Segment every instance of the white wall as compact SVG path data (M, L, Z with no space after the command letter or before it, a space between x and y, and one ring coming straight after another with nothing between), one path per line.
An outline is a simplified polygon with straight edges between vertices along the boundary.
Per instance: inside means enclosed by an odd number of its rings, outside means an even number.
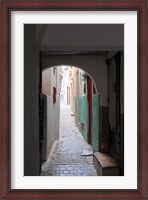
M88 95L87 94L87 80L84 81L84 77L83 76L85 73L83 70L79 69L79 73L80 85L79 89L80 91L80 96ZM84 85L86 82L86 93L84 93ZM88 74L87 73L87 75L88 75Z
M53 144L55 140L57 140L59 137L59 123L60 105L60 98L59 94L60 84L60 70L57 68L55 68L55 74L52 72L54 71L53 68L48 68L42 72L42 92L45 96L46 94L47 102L47 122L46 127L47 125L47 131L46 136L47 140L46 145L47 145L46 150L46 159L47 159ZM54 105L53 100L53 87L57 88L56 102Z
M52 70L48 69L42 72L42 93L46 95L51 95L51 71Z
M54 142L54 141L59 139L59 117L60 105L60 101L59 94L56 98L56 102L54 105L52 102L52 97L48 95L47 98L47 157L49 154L51 149Z

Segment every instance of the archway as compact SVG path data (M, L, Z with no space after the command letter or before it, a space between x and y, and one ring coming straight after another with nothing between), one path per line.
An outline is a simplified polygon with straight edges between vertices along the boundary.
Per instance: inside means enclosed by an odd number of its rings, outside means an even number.
M44 102L44 118L46 118L43 125L44 129L44 135L45 140L43 146L42 157L44 160L48 159L48 156L53 149L54 143L57 140L61 139L57 133L59 129L59 133L61 130L59 127L59 120L61 124L63 124L59 119L63 120L69 106L71 116L67 117L67 123L71 124L71 121L68 122L69 119L74 120L74 125L72 122L72 127L68 130L70 135L71 130L76 130L77 134L81 134L87 143L91 145L93 149L93 151L91 149L90 153L85 153L91 147L87 147L85 152L83 146L84 146L82 141L82 145L81 150L83 150L83 154L90 155L95 151L99 151L99 121L100 99L100 95L97 90L96 84L90 75L79 67L65 65L67 66L53 66L43 70L42 75L42 90ZM64 114L60 119L60 101L65 103L65 108ZM73 151L77 153L82 153L79 151L74 150L74 146L72 150L67 147L66 151ZM66 130L65 127L61 126L63 130ZM73 138L79 138L76 137L73 134ZM78 143L76 148L80 147ZM61 106L63 109L63 103ZM63 111L61 108L61 113ZM69 134L69 139L71 138ZM72 146L74 144L69 144ZM75 123L76 129L74 126ZM77 143L76 139L75 142ZM70 141L67 142L70 143Z

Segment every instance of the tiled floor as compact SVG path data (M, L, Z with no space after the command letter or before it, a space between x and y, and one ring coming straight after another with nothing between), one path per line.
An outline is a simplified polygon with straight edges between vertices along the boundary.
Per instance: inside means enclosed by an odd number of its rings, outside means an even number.
M80 154L84 151L92 152L92 150L91 146L86 143L78 129L75 125L74 120L74 116L73 118L70 114L70 107L61 102L60 117L60 138L58 142L54 145L54 148L47 161L43 164L42 169L41 175L44 176L97 176L97 174L93 166L92 159L94 158L91 156L83 156Z

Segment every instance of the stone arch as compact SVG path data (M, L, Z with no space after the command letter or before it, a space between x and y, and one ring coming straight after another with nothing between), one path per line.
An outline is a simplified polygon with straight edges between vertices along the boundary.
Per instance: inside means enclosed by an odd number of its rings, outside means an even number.
M105 56L97 55L55 55L43 54L41 57L41 61L42 71L50 66L58 66L62 65L75 66L79 66L77 67L82 69L82 70L87 72L93 79L98 92L99 93L101 94L101 105L104 106L108 106L108 71L106 63Z
M85 70L85 69L78 66L73 65L63 65L68 67L73 67L84 71L92 81L94 85L96 93L99 93L97 86L97 84L96 84L94 79L90 73ZM50 68L59 67L64 66L62 65L55 65L57 66L53 65L55 66L50 66L46 68L42 69L42 72L48 70Z

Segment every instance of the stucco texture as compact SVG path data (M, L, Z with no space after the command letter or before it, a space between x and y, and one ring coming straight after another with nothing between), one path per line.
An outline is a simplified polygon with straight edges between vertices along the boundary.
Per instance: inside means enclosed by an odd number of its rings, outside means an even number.
M99 151L99 103L100 105L99 98L99 94L95 94L97 95L93 95L92 102L92 135L93 135L92 139L92 143L94 151Z
M77 101L76 103L77 99L75 96L75 121L77 124L77 119L78 111L80 115L80 131L86 141L88 142L89 138L89 133L88 126L89 122L88 115L88 99L86 95L82 96L80 96L80 111L77 110L76 107ZM92 98L92 144L94 151L98 151L99 149L99 102L99 94L94 94ZM82 122L84 125L84 129L82 129Z
M82 130L80 130L85 140L88 142L88 100L86 95L84 96L80 96L80 124L82 124L83 122L84 126L84 130L80 129Z

